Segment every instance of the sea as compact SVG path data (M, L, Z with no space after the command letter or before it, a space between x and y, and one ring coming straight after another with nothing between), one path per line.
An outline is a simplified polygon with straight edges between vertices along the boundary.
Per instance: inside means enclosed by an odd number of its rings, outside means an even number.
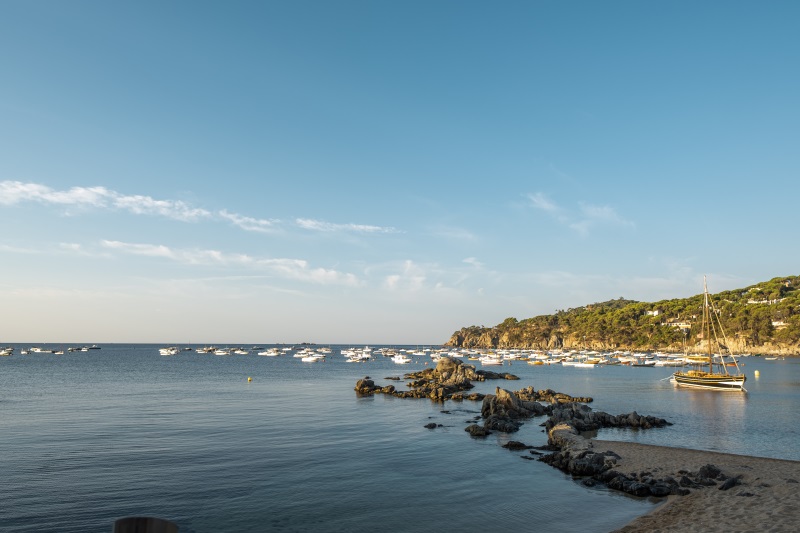
M155 516L175 522L181 532L316 531L489 531L608 532L653 509L656 502L585 485L522 452L500 447L511 439L534 445L545 445L544 418L532 418L516 433L474 438L463 430L480 412L480 403L400 399L384 395L360 397L353 391L357 380L368 375L379 384L404 384L386 379L430 367L430 357L414 356L412 364L398 365L378 354L368 363L347 363L336 345L324 362L306 363L290 356L216 355L184 351L174 356L160 356L157 344L107 344L86 352L20 355L29 344L16 344L14 356L0 358L0 530L7 532L110 532L116 519L132 516ZM794 460L800 460L799 433L796 416L800 402L800 358L769 361L762 357L743 358L748 394L680 389L669 383L671 368L534 366L518 361L488 370L515 373L521 380L477 382L476 391L490 394L498 387L514 390L529 386L595 398L590 407L613 414L636 412L665 418L674 425L648 430L600 430L598 438ZM62 344L44 345L56 351Z

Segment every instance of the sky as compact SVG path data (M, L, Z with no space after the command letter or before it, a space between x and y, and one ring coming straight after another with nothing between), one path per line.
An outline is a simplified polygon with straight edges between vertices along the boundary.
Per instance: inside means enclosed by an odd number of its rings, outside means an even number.
M461 326L498 324L508 317L525 318L621 297L641 301L682 298L701 293L704 274L712 293L747 286L775 277L800 274L800 249L795 238L800 186L800 2L526 1L164 1L3 0L0 13L0 342L57 342L442 344Z

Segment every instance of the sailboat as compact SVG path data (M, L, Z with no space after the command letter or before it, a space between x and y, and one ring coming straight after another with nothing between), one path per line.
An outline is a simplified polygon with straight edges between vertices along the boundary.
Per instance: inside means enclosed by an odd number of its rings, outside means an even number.
M701 331L707 347L707 354L690 356L686 358L691 369L674 372L672 381L679 386L716 390L746 392L744 385L746 377L741 371L739 364L735 357L729 353L728 358L732 360L736 373L729 373L723 350L727 350L728 343L719 318L719 314L709 296L706 279L704 275L704 293L703 316ZM715 343L719 348L719 353L713 355L712 347Z

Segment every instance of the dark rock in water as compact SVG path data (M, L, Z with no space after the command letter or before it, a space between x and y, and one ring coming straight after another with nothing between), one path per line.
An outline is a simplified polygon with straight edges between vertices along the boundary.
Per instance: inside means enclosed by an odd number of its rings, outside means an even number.
M521 442L512 440L502 445L502 447L513 451L531 449L532 447Z
M496 415L491 415L485 420L484 425L487 429L492 429L506 433L510 433L518 431L521 424L512 420L509 418Z
M464 429L472 436L475 437L484 437L492 433L485 428L476 424L472 424Z
M397 381L401 381L402 379L401 377L397 376L389 376L391 377L386 377L383 379Z
M358 380L356 384L355 391L360 394L368 395L373 394L376 390L380 390L380 387L376 387L373 381L367 377L363 378L365 379Z

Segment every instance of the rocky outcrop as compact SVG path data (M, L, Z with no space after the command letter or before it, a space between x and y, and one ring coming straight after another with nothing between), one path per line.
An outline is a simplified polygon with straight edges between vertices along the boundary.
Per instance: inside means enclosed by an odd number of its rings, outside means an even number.
M598 429L602 427L627 427L643 429L668 425L667 421L654 417L638 415L635 411L626 415L612 416L602 412L594 412L585 405L570 404L555 407L545 426L548 430L548 444L557 451L538 459L582 480L587 486L602 482L611 489L642 497L649 496L687 495L691 490L719 485L719 490L727 490L739 484L739 478L726 476L719 468L708 463L696 472L681 471L680 480L670 476L657 477L650 472L622 473L615 468L620 457L611 451L599 451L594 449L594 445L601 445L601 441L592 441L581 436L581 431Z
M358 394L367 395L379 393L388 394L401 398L427 398L437 401L444 401L450 399L458 401L467 400L481 401L485 395L478 393L464 393L474 387L472 381L484 381L488 379L517 380L519 377L506 373L498 373L476 369L473 365L468 365L457 359L442 356L435 367L418 372L409 373L404 376L411 390L399 391L392 385L382 387L377 385L367 376L356 383L355 390Z
M622 427L642 429L648 429L656 427L663 427L671 424L665 420L656 417L639 415L635 412L613 416L601 411L593 411L589 406L578 403L566 403L554 408L545 426L548 431L562 423L567 423L579 432L593 431L602 428L614 427L618 428Z

